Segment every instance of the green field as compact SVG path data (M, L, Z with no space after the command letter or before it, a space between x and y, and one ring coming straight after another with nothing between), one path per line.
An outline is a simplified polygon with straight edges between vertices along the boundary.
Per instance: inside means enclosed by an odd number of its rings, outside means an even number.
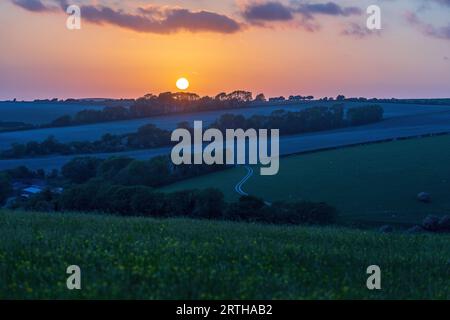
M127 218L73 214L55 214L10 212L0 211L0 299L29 299L33 298L82 299L88 298L153 299L350 299L358 298L379 299L450 299L450 236L426 234L416 235L388 234L337 228L283 227L176 219L172 220L156 220L140 218ZM366 287L366 268L374 264L379 265L382 272L382 291L369 291ZM70 265L80 265L82 277L82 291L70 291L66 289L66 268Z
M242 187L246 192L263 198L268 201L281 200L299 200L322 201L329 203L337 208L343 221L357 221L368 223L412 224L421 222L424 217L430 214L442 215L450 213L450 135L428 138L405 140L360 146L281 158L280 171L277 176L260 176L256 168L254 176ZM170 191L195 188L215 187L221 189L229 200L234 200L239 197L234 190L234 186L246 173L245 168L239 167L233 169L185 181L166 187L164 191ZM433 201L430 205L417 202L416 195L423 191L431 193Z

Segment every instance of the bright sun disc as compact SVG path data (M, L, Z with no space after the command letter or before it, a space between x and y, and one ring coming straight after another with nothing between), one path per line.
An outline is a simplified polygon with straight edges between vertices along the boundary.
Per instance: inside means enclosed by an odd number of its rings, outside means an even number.
M185 78L181 78L177 80L176 84L177 88L181 90L185 90L189 88L189 81Z

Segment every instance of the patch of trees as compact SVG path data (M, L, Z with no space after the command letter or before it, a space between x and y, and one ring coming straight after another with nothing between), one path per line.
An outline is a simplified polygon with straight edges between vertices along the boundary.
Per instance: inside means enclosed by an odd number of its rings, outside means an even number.
M242 115L224 114L209 127L224 131L227 129L280 129L280 135L286 135L311 132L341 128L347 126L361 125L381 121L383 117L383 108L377 105L373 105L351 108L345 113L344 105L340 104L329 107L318 106L304 109L297 112L289 112L282 110L275 111L268 115L255 115L247 118ZM173 145L170 139L171 131L161 129L152 124L148 124L139 128L135 133L120 135L106 134L99 140L91 142L87 141L78 141L67 143L61 143L51 136L42 142L31 141L25 144L13 144L11 149L0 152L0 158L18 158L60 154L64 155L120 152L139 149L148 149ZM190 123L182 122L177 126L181 128L192 129Z
M51 178L56 178L58 175L58 170L55 169L48 173L47 173L42 169L34 170L36 171L31 170L25 166L18 166L18 167L11 169L3 171L3 174L6 174L10 179L17 180L26 180L39 179L43 180L48 178L53 179Z
M72 160L63 166L61 172L62 176L71 183L81 184L93 179L98 179L118 185L130 186L139 185L151 187L160 187L178 181L189 178L214 172L228 168L224 165L181 165L177 166L172 163L169 156L159 156L145 161L122 157L113 157L104 160L92 157L79 157Z
M433 105L450 105L450 99L420 99L394 99L396 98L388 99L381 99L373 98L375 99L370 99L370 101L380 103L393 103L410 104L414 104Z
M377 105L371 105L369 106L364 106L356 108L352 108L348 110L347 114L347 118L350 125L354 126L367 124L377 122L382 120L384 111L383 108Z
M310 101L314 99L314 96L309 96L295 95L291 95L288 100L291 101ZM282 101L284 97L279 97L278 99Z
M163 193L146 186L128 186L114 185L97 180L92 180L87 183L74 186L64 191L61 195L53 194L49 191L34 196L18 205L27 210L66 211L93 212L115 214L122 216L135 216L159 218L180 217L199 219L222 220L260 223L298 225L302 224L313 225L325 225L335 223L336 219L336 209L323 203L301 202L290 203L280 202L268 205L261 199L249 196L241 197L236 203L226 203L222 191L212 188L201 190L188 190L171 193Z
M383 98L379 99L379 98L354 97L348 98L342 95L338 95L336 98L336 101L357 102L381 103L387 103L394 104L392 103L405 104L409 104L432 105L450 105L450 98L434 99L403 99L391 98L387 99ZM320 101L334 101L334 97L326 97L318 99Z
M320 106L308 108L297 112L290 112L283 110L274 111L271 115L267 116L257 115L247 118L241 115L226 114L222 116L210 126L223 131L227 129L236 129L240 128L245 129L251 128L258 129L280 129L280 135L296 134L335 129L345 127L377 122L382 120L384 111L382 107L374 105L350 108L345 112L344 104L337 104L330 107L324 107Z
M48 127L56 127L107 122L143 118L167 114L188 112L205 111L236 108L248 105L254 101L257 102L265 101L264 95L258 95L257 99L253 100L251 92L240 90L229 93L221 93L214 97L205 96L205 98L193 93L176 92L178 93L165 92L158 95L148 94L138 99L128 108L121 106L111 106L107 107L102 110L84 110L79 112L73 116L66 115L58 118L45 126Z
M96 141L75 141L67 143L61 143L51 135L42 142L33 141L23 144L14 143L10 149L0 152L0 158L9 159L16 158L33 157L56 154L63 155L81 154L104 153L121 152L129 150L154 148L171 145L170 137L171 133L169 131L160 129L150 124L140 127L136 133L120 135L107 134L103 135L101 139Z
M227 220L266 223L279 224L306 225L326 225L335 223L337 215L336 209L324 203L317 203L304 201L294 202L288 202L280 201L269 205L259 198L252 196L242 196L238 202L232 203L228 206L225 212L225 219Z

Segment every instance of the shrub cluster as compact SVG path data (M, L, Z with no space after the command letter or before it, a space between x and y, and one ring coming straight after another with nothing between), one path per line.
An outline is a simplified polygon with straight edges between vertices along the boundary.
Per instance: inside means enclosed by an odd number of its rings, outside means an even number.
M382 120L384 112L383 108L378 105L370 105L356 108L352 108L348 110L347 117L348 121L351 126L362 125L377 122Z
M238 90L230 93L221 93L214 97L201 97L194 93L175 92L177 93L167 92L161 93L158 95L148 94L138 99L128 108L121 106L109 106L101 110L95 110L89 109L80 111L73 116L66 115L58 118L45 126L50 127L56 127L85 124L115 121L133 119L149 117L159 115L187 112L226 109L248 106L252 102L260 102L266 99L260 95L253 101L252 93L247 91Z
M301 225L299 224L318 225L333 224L336 220L336 209L323 203L301 202L291 203L279 202L269 205L259 198L248 196L241 197L237 202L229 204L224 201L224 197L221 191L212 188L201 190L188 190L171 193L164 193L156 191L150 187L140 186L127 186L111 185L95 179L87 183L74 186L66 190L60 195L53 194L48 190L16 205L27 210L54 211L72 211L97 212L130 216L154 217L158 218L177 217L184 217L198 219L221 220L278 224Z
M6 174L0 172L0 206L2 206L7 198L9 197L12 192L12 188L11 181L10 177Z
M427 231L432 232L450 232L450 216L446 215L441 217L430 215L423 220L422 224L422 228Z
M158 156L145 161L143 160L135 160L131 158L123 157L113 157L106 159L102 159L91 157L79 157L73 159L63 166L61 170L62 176L72 183L84 183L91 179L101 179L117 185L131 186L140 185L151 187L158 187L172 183L181 180L226 169L229 166L223 165L174 165L168 156Z

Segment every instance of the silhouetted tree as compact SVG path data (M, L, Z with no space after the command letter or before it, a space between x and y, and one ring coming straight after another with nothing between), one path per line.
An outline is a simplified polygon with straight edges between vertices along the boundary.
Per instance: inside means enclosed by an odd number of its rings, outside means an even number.
M62 171L61 172L64 177L75 183L83 183L96 176L98 166L100 165L101 161L100 159L91 157L79 157L70 161L62 167Z
M264 94L262 93L258 94L255 98L255 102L265 102L266 100L266 98Z

